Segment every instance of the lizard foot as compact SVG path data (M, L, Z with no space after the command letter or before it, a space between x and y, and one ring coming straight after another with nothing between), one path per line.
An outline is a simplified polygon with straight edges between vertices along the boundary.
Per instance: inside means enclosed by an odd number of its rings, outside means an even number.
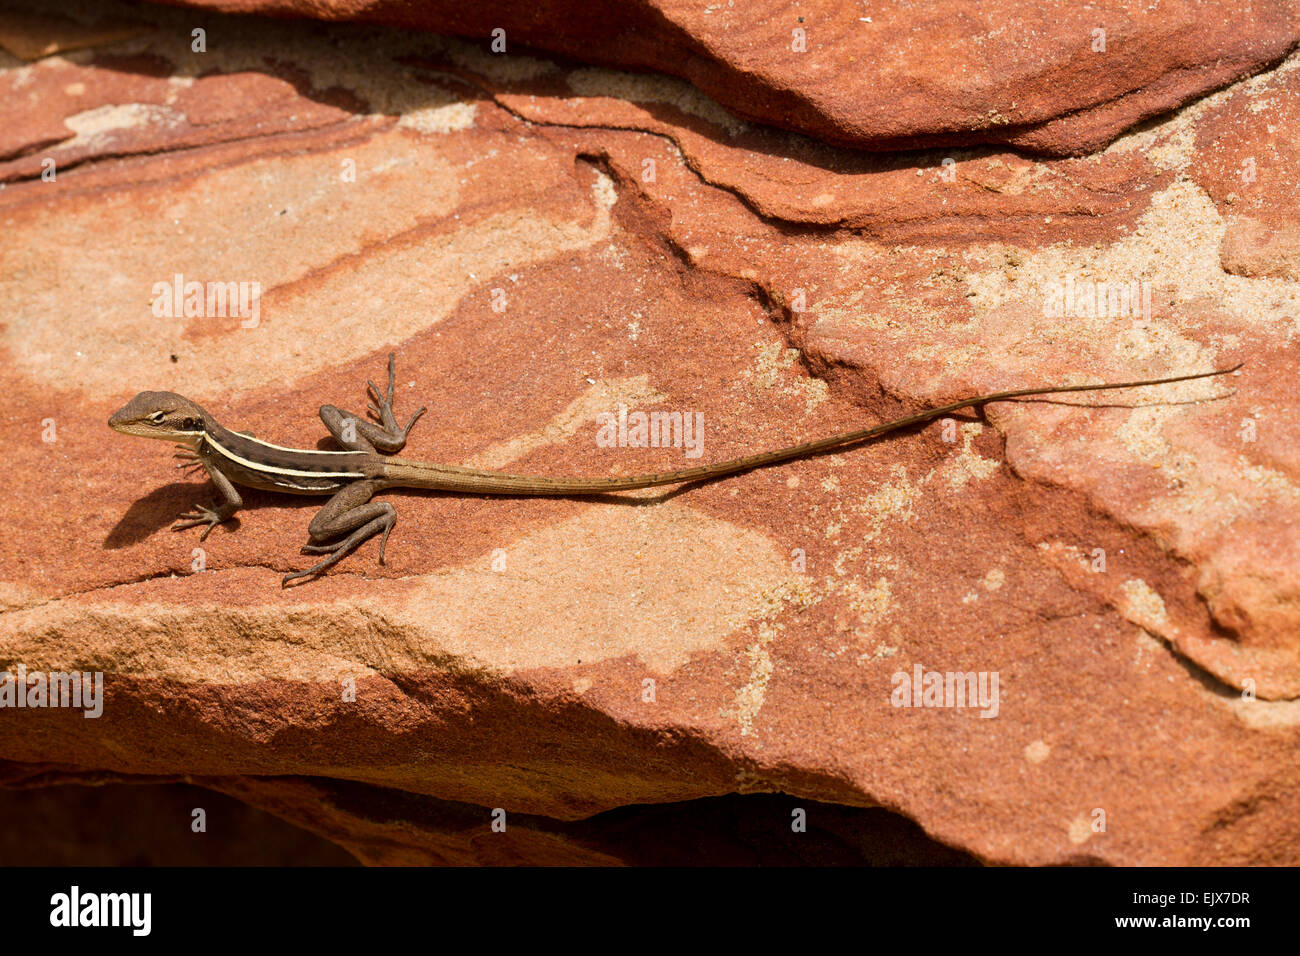
M303 546L302 552L309 554L326 554L330 556L306 570L285 575L282 579L282 589L291 581L303 578L313 577L335 564L369 538L382 532L379 560L380 565L384 563L384 555L389 534L396 520L396 515L388 505L385 509L376 517L354 531L340 542L332 544L309 544Z
M379 422L392 431L396 425L393 403L395 384L395 354L390 352L388 366L388 382L386 391L382 393L373 381L367 380L367 389L370 402L367 407L370 414ZM413 426L426 411L426 407L422 406L413 415L401 432L403 441Z
M173 527L173 531L180 531L206 524L207 526L200 537L200 541L204 541L214 528L228 518L217 511L198 504L194 510L181 515Z

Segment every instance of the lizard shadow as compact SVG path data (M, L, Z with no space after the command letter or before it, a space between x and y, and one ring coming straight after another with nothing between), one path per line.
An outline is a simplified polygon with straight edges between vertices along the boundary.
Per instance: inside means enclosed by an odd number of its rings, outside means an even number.
M144 496L134 501L106 536L102 544L104 550L120 550L141 542L160 532L169 530L182 514L197 505L208 505L215 496L215 488L211 482L197 485L193 482L173 482L154 489ZM240 492L244 502L240 512L269 508L291 507L295 505L320 507L322 499L285 500L291 497L242 487ZM213 529L209 539L219 534L235 533L241 525L237 515ZM201 527L182 530L192 532L196 543L203 531Z

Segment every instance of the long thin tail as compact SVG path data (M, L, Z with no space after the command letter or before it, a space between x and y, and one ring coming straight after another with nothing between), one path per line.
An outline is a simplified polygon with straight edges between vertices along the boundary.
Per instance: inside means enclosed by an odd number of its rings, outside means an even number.
M1111 390L1165 384L1225 375L1237 371L1244 363L1231 368L1174 377L1104 384L1018 389L991 393L959 401L870 427L715 464L666 472L622 477L565 478L519 475L393 458L385 460L382 475L391 485L483 494L544 496L559 496L613 492L720 478L851 445L967 408L1007 399L1072 392Z

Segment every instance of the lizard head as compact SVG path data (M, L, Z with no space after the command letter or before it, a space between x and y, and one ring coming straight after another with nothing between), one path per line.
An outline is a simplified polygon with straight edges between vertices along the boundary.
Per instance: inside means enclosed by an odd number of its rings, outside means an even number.
M111 428L124 434L195 445L204 432L208 418L206 412L195 403L175 393L146 391L137 395L110 418L108 423Z

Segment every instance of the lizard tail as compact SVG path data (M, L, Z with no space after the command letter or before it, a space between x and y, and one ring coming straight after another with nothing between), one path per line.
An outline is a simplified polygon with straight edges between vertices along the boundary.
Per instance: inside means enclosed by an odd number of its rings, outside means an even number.
M1242 363L1230 368L1173 377L1116 383L1019 389L986 394L926 410L874 426L719 463L672 471L620 477L562 478L504 473L397 458L384 459L381 475L387 485L489 495L568 496L614 492L716 479L855 444L964 409L1006 399L1082 391L1098 391L1150 386L1231 374L1242 367Z

